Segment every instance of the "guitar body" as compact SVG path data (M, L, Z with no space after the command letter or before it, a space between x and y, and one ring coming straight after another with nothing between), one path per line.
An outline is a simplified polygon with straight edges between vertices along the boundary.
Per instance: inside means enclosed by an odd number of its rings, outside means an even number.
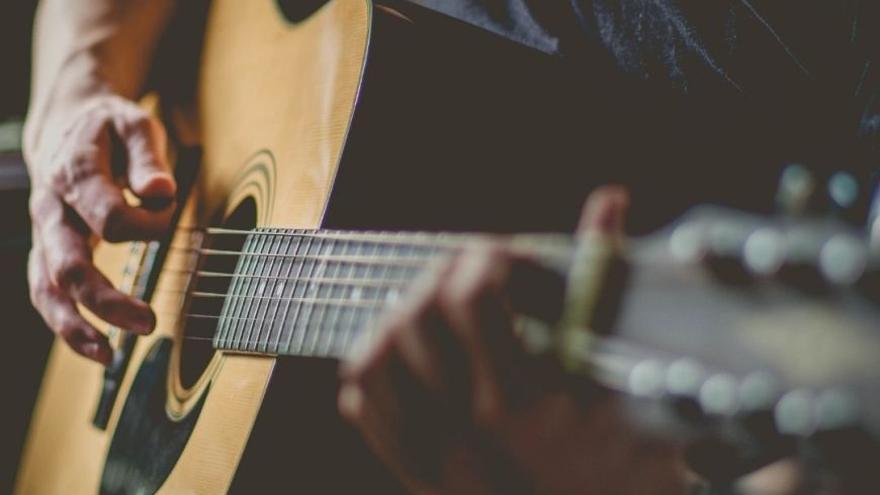
M542 54L506 44L482 32L405 3L379 7L368 0L332 0L290 13L293 2L214 0L206 18L195 104L166 111L169 133L185 146L196 145L201 153L178 153L176 167L196 170L171 246L200 246L189 226L219 225L236 216L234 227L437 229L509 231L566 229L575 224L581 201L591 186L607 178L578 164L578 139L568 120L582 108L570 98L579 81L561 89L558 67ZM154 335L138 338L104 428L92 424L104 382L99 368L56 342L47 367L18 476L17 494L264 492L291 484L306 493L349 492L369 486L385 494L399 489L335 412L336 372L333 362L295 360L211 351L191 369L180 297L198 258L185 250L170 250L150 301L159 319ZM119 287L144 265L138 246L99 244L94 257L97 266ZM434 34L449 31L461 53ZM210 348L209 333L193 345ZM433 86L443 90L432 94L422 89ZM510 101L520 100L515 116Z
M212 90L200 93L203 157L199 175L181 219L180 225L207 225L216 214L248 197L254 200L258 225L285 225L309 228L319 227L352 115L367 49L371 10L369 1L334 0L299 24L288 24L270 1L243 2L224 0L214 2L207 23L207 32L219 34L206 38L201 83ZM58 342L53 348L32 422L17 486L17 493L99 493L111 440L119 425L121 407L144 360L160 339L179 339L180 329L171 312L176 307L174 298L160 295L180 288L181 277L162 277L153 305L158 315L157 331L139 341L107 430L91 426L102 383L100 370ZM180 386L172 359L167 381L167 408L187 412L203 399L199 418L180 457L162 485L161 493L223 493L228 491L253 425L275 363L272 358L216 354L199 382L186 391ZM119 283L131 256L129 246L101 244L95 252L96 265L115 282ZM184 254L170 254L166 264L184 264ZM252 98L255 94L285 95L283 100ZM150 455L163 456L162 448Z

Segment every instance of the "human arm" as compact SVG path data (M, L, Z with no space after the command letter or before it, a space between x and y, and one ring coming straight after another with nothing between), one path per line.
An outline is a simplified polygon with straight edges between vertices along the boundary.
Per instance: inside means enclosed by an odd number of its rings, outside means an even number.
M79 353L107 365L113 354L105 337L83 318L76 304L83 305L100 318L118 326L140 333L150 333L156 320L148 305L116 290L91 262L93 239L120 240L152 238L167 228L175 186L165 155L165 135L161 124L131 101L141 94L152 56L174 4L173 0L43 0L38 7L34 31L32 94L25 128L24 151L31 180L30 208L33 225L33 244L29 262L30 298L51 329ZM112 132L125 148L126 163L117 169L111 162ZM162 208L129 205L122 194L127 188L136 196Z

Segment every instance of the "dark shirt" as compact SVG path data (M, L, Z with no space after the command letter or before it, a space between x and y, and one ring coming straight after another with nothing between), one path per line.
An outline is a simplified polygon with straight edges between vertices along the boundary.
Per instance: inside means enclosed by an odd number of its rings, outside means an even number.
M696 200L738 204L750 193L761 192L760 208L766 208L780 167L789 162L805 163L823 177L837 170L851 170L866 184L877 163L879 70L873 63L880 46L880 2L866 0L414 0L418 4L445 13L561 59L606 82L595 86L608 101L615 101L631 125L611 138L623 158L618 161L637 165L629 172L636 189L666 188L667 197L651 197L653 203L680 200L676 211ZM700 183L703 193L685 193L681 182ZM638 154L626 147L643 148Z

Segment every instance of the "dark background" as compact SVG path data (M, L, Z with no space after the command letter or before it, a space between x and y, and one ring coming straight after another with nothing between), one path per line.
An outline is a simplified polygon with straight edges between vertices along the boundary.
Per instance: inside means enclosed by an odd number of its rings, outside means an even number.
M30 236L27 212L27 189L20 152L0 152L0 305L3 321L4 351L0 361L0 381L4 395L0 412L0 493L11 493L21 449L52 337L30 306L26 284L26 262ZM0 73L4 74L0 82L0 122L21 121L27 109L31 44L31 27L36 0L18 0L0 5Z

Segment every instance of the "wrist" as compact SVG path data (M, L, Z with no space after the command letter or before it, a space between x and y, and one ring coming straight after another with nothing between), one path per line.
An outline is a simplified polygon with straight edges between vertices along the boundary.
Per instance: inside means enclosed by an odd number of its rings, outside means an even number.
M54 147L82 109L99 98L121 96L114 86L105 76L96 58L91 54L83 52L72 56L61 68L50 83L40 89L38 84L32 96L23 132L23 154L29 166L45 149Z

